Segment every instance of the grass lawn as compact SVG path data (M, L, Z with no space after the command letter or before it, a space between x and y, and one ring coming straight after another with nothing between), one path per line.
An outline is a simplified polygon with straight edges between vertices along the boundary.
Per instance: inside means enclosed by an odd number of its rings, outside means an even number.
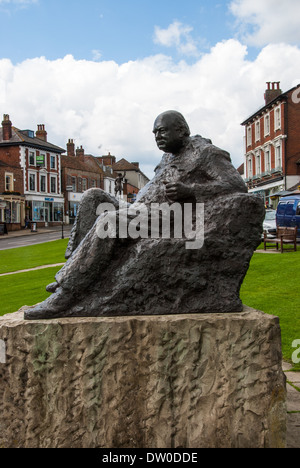
M292 362L292 355L296 349L292 347L293 342L300 339L300 251L276 254L255 253L251 261L250 267L241 289L241 297L244 304L280 318L280 322L282 334L282 350L285 361ZM22 305L33 305L45 299L49 295L45 290L46 285L54 281L54 277L60 266L46 269L0 277L0 292L1 296L0 315L17 311ZM64 255L68 239L48 243L4 251L0 251L0 273L13 272L20 269L28 269L38 266L64 262ZM294 369L300 371L300 364L295 364Z
M0 251L0 274L33 268L44 265L51 265L65 262L64 254L68 243L68 239L61 239L56 241L25 247Z
M0 277L0 290L1 296L0 315L4 315L8 313L16 312L24 305L33 305L46 299L50 294L45 289L46 285L53 282L55 274L61 268L57 267L50 268L12 275Z
M241 289L241 298L246 305L263 311L269 314L279 316L282 335L282 349L285 360L292 363L292 355L296 349L292 347L293 340L300 340L300 252L287 252L283 254L273 254L255 253L251 261L250 267ZM300 364L294 364L294 368L300 371Z

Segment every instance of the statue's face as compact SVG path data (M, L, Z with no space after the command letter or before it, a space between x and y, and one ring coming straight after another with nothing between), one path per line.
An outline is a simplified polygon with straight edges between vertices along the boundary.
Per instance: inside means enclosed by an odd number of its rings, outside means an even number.
M158 148L163 151L167 153L171 153L176 154L180 150L183 145L183 140L182 131L179 130L177 125L174 124L174 120L171 115L164 115L162 116L158 116L155 122L153 131Z

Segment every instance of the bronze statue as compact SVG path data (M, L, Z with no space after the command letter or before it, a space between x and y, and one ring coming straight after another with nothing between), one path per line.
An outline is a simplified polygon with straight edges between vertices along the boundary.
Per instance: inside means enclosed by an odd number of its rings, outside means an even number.
M124 175L121 174L123 173L118 173L118 175L115 181L115 195L116 197L119 193L120 197L122 195L123 187L123 180L125 180L126 172L125 170Z
M248 193L244 182L231 163L229 154L213 145L211 141L198 135L192 137L187 123L182 115L175 111L167 111L157 117L153 130L158 148L164 152L163 158L155 170L155 176L139 193L133 208L149 209L155 205L197 208L204 206L204 238L199 248L187 249L186 238L172 235L168 238L145 238L120 235L131 219L130 214L124 226L124 212L128 213L128 206L100 189L92 189L86 192L82 200L66 253L68 261L55 277L56 282L46 288L53 294L41 304L28 308L25 312L25 319L33 319L78 316L102 316L240 312L243 307L239 295L239 291L254 251L260 242L264 212L263 202L259 197ZM116 219L117 229L106 237L98 233L105 233L105 227L110 226L110 219ZM111 211L98 212L99 207L112 206Z

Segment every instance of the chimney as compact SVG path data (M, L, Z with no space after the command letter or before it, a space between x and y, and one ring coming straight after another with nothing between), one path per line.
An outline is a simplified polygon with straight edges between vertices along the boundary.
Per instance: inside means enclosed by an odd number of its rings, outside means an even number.
M9 116L8 114L4 114L2 124L3 136L3 140L7 141L11 139L12 137L12 124L9 118Z
M76 151L76 157L78 157L82 159L84 158L84 150L82 146L79 147L81 148L77 148Z
M282 90L280 88L280 82L267 82L267 88L265 92L264 99L265 97L265 105L267 105L272 101L282 94Z
M139 169L139 162L133 162L130 164L133 164L135 166Z
M75 145L73 139L69 139L67 145L67 156L75 157Z
M47 133L45 129L45 125L38 125L38 128L36 132L36 138L40 139L46 142L47 142Z
M98 158L101 162L103 165L108 166L112 166L116 161L116 157L111 155L109 151L108 154L108 155L103 156L99 158Z

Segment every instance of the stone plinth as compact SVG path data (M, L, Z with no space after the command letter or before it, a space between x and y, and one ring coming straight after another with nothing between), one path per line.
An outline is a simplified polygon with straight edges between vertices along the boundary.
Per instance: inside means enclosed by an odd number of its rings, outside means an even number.
M0 447L46 448L87 447L119 448L285 447L286 416L285 379L281 366L281 342L278 318L245 307L242 313L100 318L68 318L51 320L23 321L23 311L1 317L0 322L0 338L2 345L2 358L0 364Z

